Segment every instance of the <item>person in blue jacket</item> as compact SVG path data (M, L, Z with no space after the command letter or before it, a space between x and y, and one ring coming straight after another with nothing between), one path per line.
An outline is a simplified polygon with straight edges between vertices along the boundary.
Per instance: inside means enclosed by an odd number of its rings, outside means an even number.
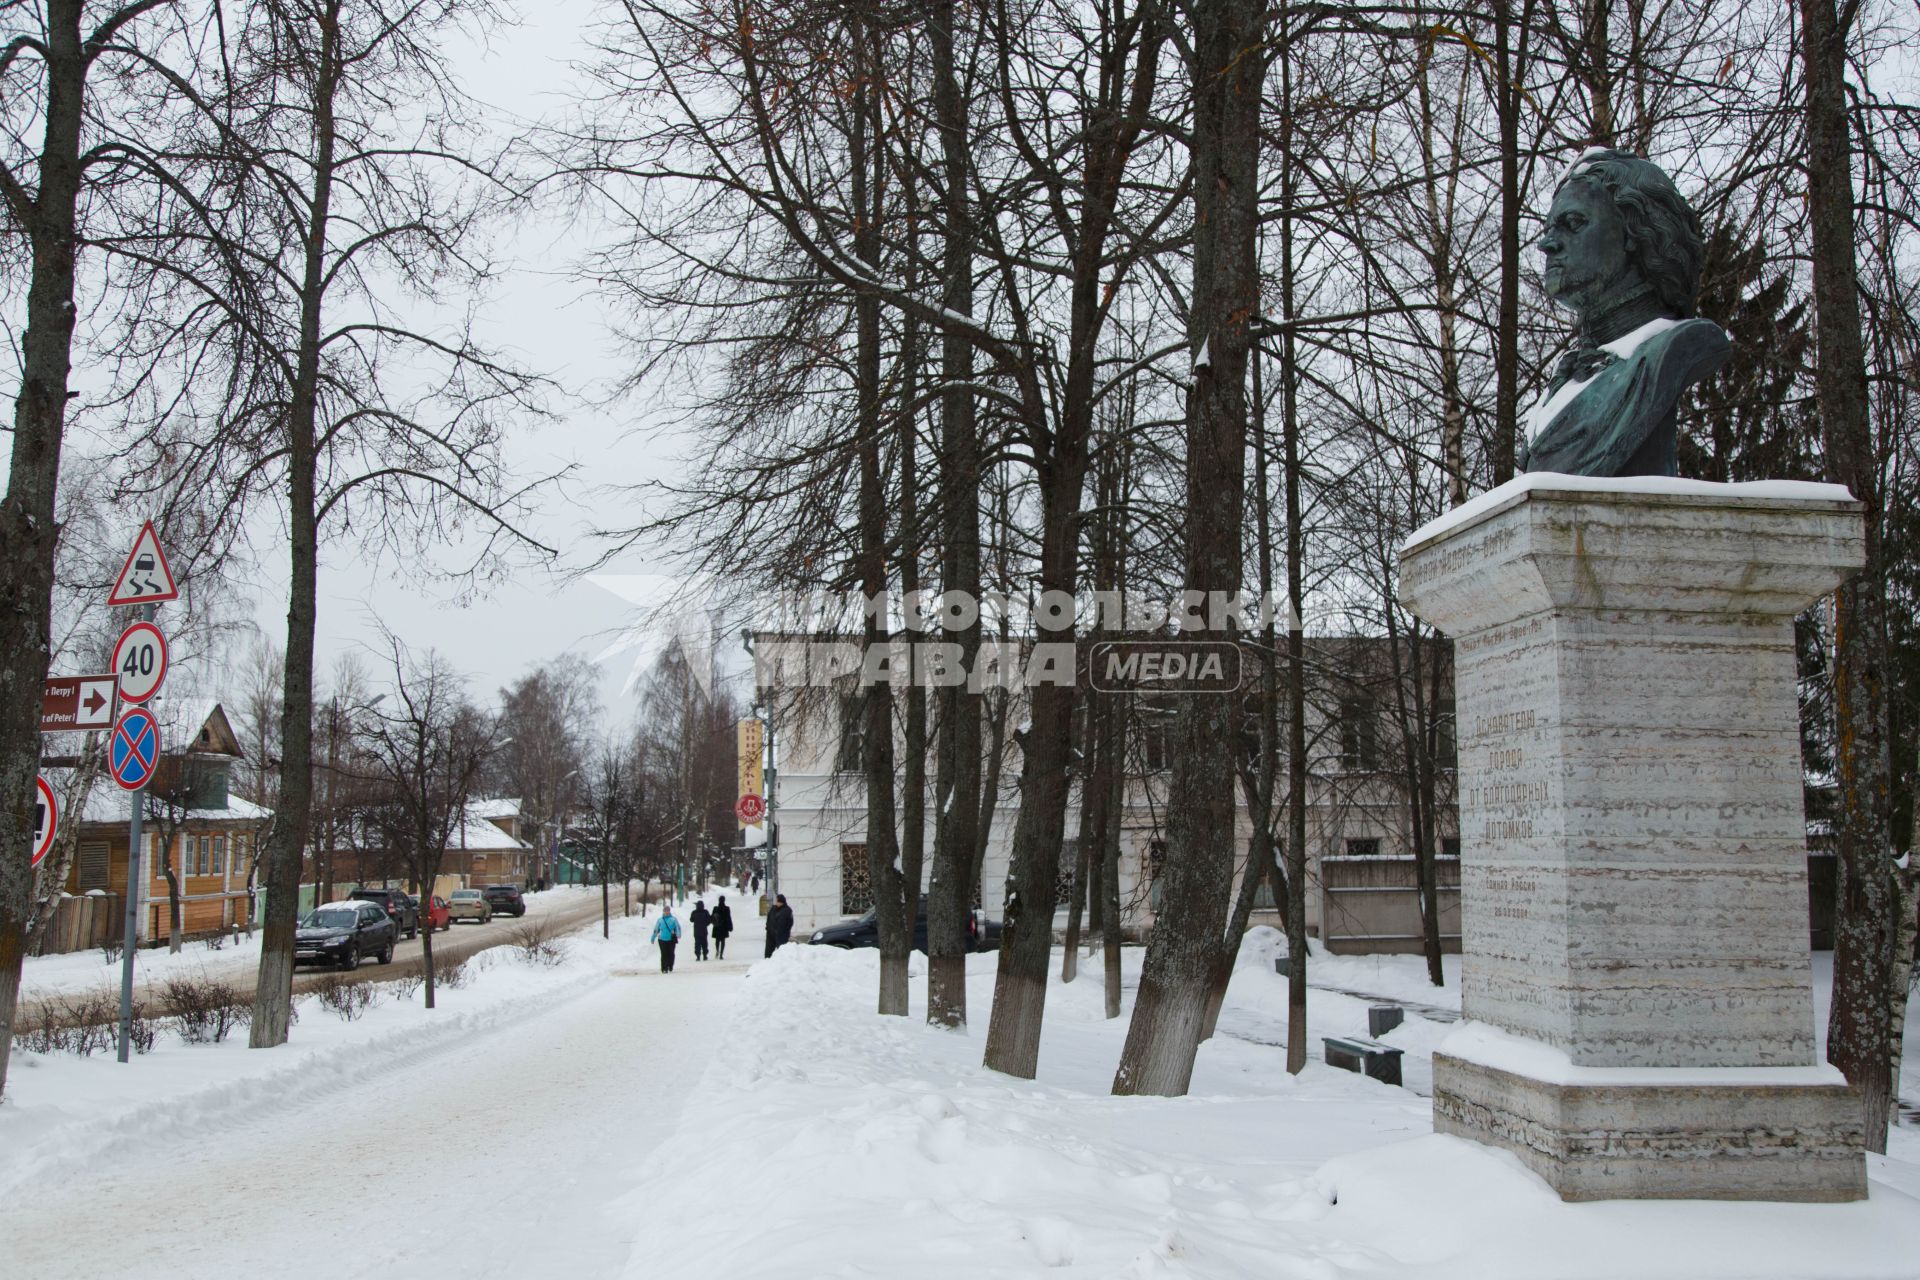
M661 973L673 972L675 946L681 934L680 922L673 915L670 904L663 903L661 918L657 921L652 933L652 938L660 947Z

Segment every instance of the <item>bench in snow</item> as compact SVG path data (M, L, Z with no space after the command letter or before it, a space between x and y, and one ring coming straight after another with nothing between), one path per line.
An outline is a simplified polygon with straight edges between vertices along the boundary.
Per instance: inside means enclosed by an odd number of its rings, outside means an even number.
M1373 1040L1356 1037L1330 1037L1323 1037L1324 1059L1328 1065L1363 1074L1378 1081L1397 1086L1402 1083L1401 1062L1402 1050Z

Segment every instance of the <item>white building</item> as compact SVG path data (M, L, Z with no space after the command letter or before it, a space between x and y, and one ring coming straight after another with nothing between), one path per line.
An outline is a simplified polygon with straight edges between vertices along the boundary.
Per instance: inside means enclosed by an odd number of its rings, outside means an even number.
M1418 952L1421 946L1411 814L1403 772L1385 741L1391 725L1378 701L1348 691L1309 698L1308 931L1342 952ZM864 777L858 770L857 738L844 735L853 694L822 688L793 711L784 697L778 735L777 817L779 832L778 886L795 912L795 936L869 908ZM1158 872L1163 862L1168 766L1165 731L1149 720L1138 736L1139 772L1128 780L1120 840L1120 889L1124 926L1130 936L1142 936L1153 920ZM989 916L1000 917L1018 807L1019 749L1008 743L995 812L976 892ZM1437 863L1443 946L1458 950L1458 830L1450 769L1443 771L1438 821L1442 847ZM1056 927L1066 926L1066 891L1078 858L1079 808L1076 790L1066 818ZM1384 643L1345 638L1312 642L1317 666L1376 652ZM1243 806L1236 833L1236 884L1253 828ZM1254 922L1279 925L1269 889L1262 887ZM933 806L929 801L925 847L931 859Z

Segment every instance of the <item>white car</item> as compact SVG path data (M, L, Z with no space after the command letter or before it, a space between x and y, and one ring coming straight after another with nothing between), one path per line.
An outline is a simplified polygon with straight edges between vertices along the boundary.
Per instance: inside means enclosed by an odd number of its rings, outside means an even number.
M490 922L493 912L481 889L465 888L453 891L448 900L450 923L470 919L482 924Z

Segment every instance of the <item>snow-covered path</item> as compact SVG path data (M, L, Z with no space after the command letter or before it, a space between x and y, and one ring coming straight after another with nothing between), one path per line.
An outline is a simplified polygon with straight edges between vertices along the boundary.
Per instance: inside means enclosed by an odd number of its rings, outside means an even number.
M0 1213L11 1277L252 1275L462 1277L619 1274L628 1259L632 1227L608 1211L616 1200L640 1188L719 1042L739 982L759 946L743 945L738 960L700 965L684 958L673 975L659 975L651 959L482 1034L434 1046L377 1076L178 1135L122 1146L88 1168L19 1189Z

